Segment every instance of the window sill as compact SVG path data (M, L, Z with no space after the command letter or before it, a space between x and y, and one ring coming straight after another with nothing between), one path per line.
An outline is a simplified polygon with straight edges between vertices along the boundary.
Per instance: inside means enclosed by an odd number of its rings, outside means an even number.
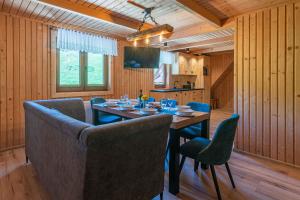
M91 91L75 92L56 92L52 93L51 97L53 98L57 98L74 97L78 97L95 96L99 96L112 95L113 93L114 92L110 90L108 91Z

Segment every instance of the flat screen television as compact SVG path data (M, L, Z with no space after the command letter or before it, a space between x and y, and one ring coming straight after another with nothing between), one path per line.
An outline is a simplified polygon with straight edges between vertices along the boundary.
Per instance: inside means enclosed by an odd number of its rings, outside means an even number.
M125 47L124 52L124 67L127 68L159 68L160 53L160 49L159 48L139 47Z

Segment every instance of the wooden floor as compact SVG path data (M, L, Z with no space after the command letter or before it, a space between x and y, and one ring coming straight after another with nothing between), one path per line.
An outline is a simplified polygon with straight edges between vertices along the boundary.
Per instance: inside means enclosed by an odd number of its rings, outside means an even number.
M295 168L270 161L234 152L229 162L237 188L233 190L226 172L225 166L220 166L216 167L216 171L223 198L232 200L239 199L251 199L255 200L262 199L295 200L300 200L300 169ZM21 148L1 153L0 154L0 200L40 200L38 199L48 200L49 198L46 192L40 185L34 170L30 164L25 165L24 149ZM188 200L201 199L216 199L216 194L209 170L203 171L199 170L198 174L193 172L193 161L187 160L180 178L181 186L181 192L176 197L168 193L168 174L166 174L164 199L184 199ZM229 114L219 111L212 111L211 130L215 128L219 121L229 116Z

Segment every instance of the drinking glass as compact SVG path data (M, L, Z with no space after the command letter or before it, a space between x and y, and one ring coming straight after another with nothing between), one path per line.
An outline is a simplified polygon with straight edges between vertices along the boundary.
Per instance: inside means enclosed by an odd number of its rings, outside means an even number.
M168 100L166 99L162 99L160 102L162 110L165 110L167 106L168 102Z

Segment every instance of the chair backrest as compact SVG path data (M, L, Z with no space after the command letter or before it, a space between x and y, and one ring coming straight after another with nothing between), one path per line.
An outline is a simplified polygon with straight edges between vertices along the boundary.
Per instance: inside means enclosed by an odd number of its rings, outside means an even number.
M94 97L96 98L92 98L90 101L91 105L96 104L98 104L106 102L107 101L103 98L99 97Z
M101 123L98 120L99 116L105 115L105 113L101 112L100 112L97 110L93 109L93 105L96 104L98 104L106 102L107 101L103 98L99 97L94 97L96 98L93 98L90 100L92 113L92 121L94 125L98 125Z
M199 157L201 157L200 159L203 163L210 164L216 164L218 165L226 163L229 159L232 151L236 130L239 118L239 114L233 114L230 118L223 121L219 124L214 134L213 138L211 142L203 151L199 152Z
M209 104L197 102L189 102L187 105L191 107L191 109L196 111L203 112L209 112L209 113L211 112L211 108Z
M148 102L148 103L151 102L155 102L155 98L153 97L149 97Z

